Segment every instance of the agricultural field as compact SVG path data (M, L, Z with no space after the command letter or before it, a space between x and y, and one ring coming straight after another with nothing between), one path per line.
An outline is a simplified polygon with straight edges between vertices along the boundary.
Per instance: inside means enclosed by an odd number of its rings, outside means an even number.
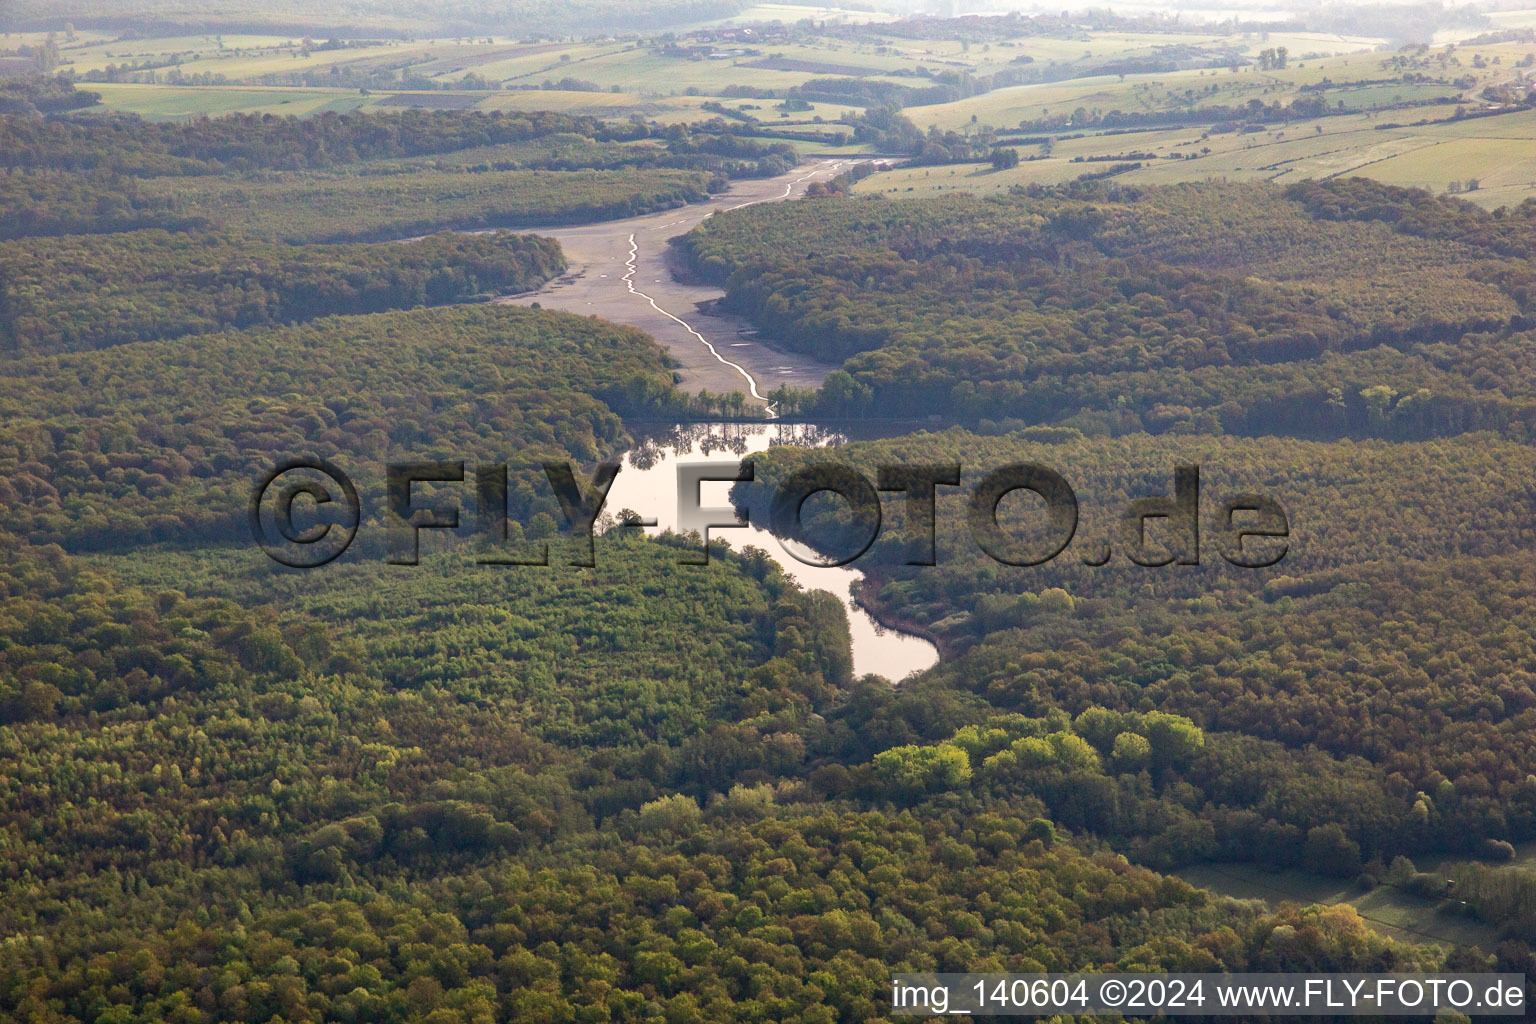
M1091 136L1060 141L1043 157L1041 145L1018 145L1022 160L1014 169L998 170L986 164L896 168L857 183L856 192L902 195L912 192L1000 192L1019 185L1060 183L1124 162L1140 163L1141 167L1116 175L1116 180L1161 184L1212 179L1290 181L1360 174L1391 184L1444 192L1453 190L1486 207L1516 204L1536 194L1536 111L1519 111L1503 115L1415 127L1378 128L1386 120L1383 114L1331 117L1250 134L1209 134L1199 126L1165 131ZM1478 182L1475 190L1466 186L1469 179Z
M653 31L689 25L743 11L751 0L653 0L643 5L614 3L609 0L441 0L430 4L401 0L216 0L210 3L188 4L180 0L10 0L3 12L7 27L34 28L127 29L145 34L170 28L183 32L231 30L379 36L405 39L512 33L531 36L562 36L581 33Z
M1322 33L1105 30L1023 35L1010 39L881 35L878 24L818 35L768 19L752 24L739 18L662 43L646 37L527 41L505 36L438 38L310 38L302 35L218 34L125 38L86 29L58 42L62 68L91 84L258 89L254 92L183 94L161 106L122 89L103 90L108 106L152 117L185 117L236 110L306 114L345 107L318 98L333 89L354 94L353 106L374 106L399 93L398 104L585 111L610 115L619 109L667 120L707 99L730 101L731 90L789 91L816 79L845 78L896 88L923 89L944 76L1034 75L1043 83L990 90L951 103L912 107L910 115L920 127L952 128L975 121L1001 128L1065 107L1135 110L1177 104L1187 89L1225 101L1284 93L1323 77L1319 62L1353 54L1359 65L1331 62L1328 74L1357 76L1383 39ZM1289 70L1227 76L1224 65L1282 45L1294 56ZM1154 75L1095 72L1149 63L1175 63L1181 70ZM5 46L42 46L46 36L33 32L5 36ZM1346 103L1366 106L1391 102L1391 94L1366 91ZM829 119L856 102L804 113ZM304 88L303 97L272 97L275 88ZM453 98L430 96L431 90L449 90ZM786 16L813 9L783 8ZM771 113L765 120L794 121Z
M179 120L233 113L248 113L303 117L328 111L385 110L402 108L546 111L619 119L637 116L663 124L700 122L716 115L702 106L710 97L681 95L665 97L627 93L556 90L526 90L480 93L450 92L402 92L362 95L356 90L309 88L252 88L240 86L158 86L131 84L92 84L89 88L101 94L103 107L156 120ZM849 111L862 111L860 106L814 103L805 111L789 112L777 109L774 101L726 99L725 107L748 113L781 128L816 124L815 117L831 123Z
M1444 192L1448 186L1448 175L1456 173L1458 181L1476 180L1480 186L1466 196L1485 205L1515 204L1536 195L1536 146L1530 138L1447 137L1439 133L1444 141L1430 141L1409 151L1351 169L1387 183Z
M327 111L343 112L371 105L370 98L358 95L355 91L308 89L263 89L239 87L186 87L125 84L101 84L91 87L102 95L104 105L109 109L138 115L151 120L178 120L234 113L270 114L303 117Z
M60 43L62 67L87 80L113 69L127 79L145 80L153 72L158 84L173 84L177 75L224 84L280 86L302 76L330 75L338 78L385 71L403 72L436 88L451 87L470 73L501 89L517 89L573 77L601 89L667 95L693 88L714 96L733 84L777 89L799 84L814 76L852 70L857 75L910 72L928 53L874 54L871 47L840 40L752 47L754 54L735 53L743 46L712 47L685 39L684 48L698 51L663 53L664 47L650 40L612 40L588 43L522 42L507 38L401 41L324 41L296 37L203 35L122 40L91 32ZM7 46L38 46L47 38L41 33L21 33L5 37ZM984 62L956 61L959 66L980 67ZM780 61L791 63L784 71L773 66Z
M1536 193L1536 112L1493 96L1518 96L1536 80L1536 43L1501 43L1369 52L1291 60L1286 68L1193 69L1159 74L1106 75L1003 88L944 104L908 107L902 112L919 129L958 133L983 152L991 144L1012 148L1021 160L1013 167L980 163L899 167L859 182L854 191L891 196L954 191L993 193L1019 186L1055 184L1091 175L1144 184L1217 179L1289 182L1361 173L1390 184L1457 193L1487 207L1518 203Z
M101 33L92 33L92 38L61 45L61 55L78 76L126 64L144 63L180 65L185 74L222 74L232 81L252 80L266 73L328 69L334 61L334 52L305 52L302 37L255 35L195 35L143 39L101 38ZM345 51L348 62L373 61L393 57L401 51L426 57L451 48L425 44L418 47L395 42L353 47ZM35 33L20 37L37 42Z
M1488 15L1489 20L1500 29L1515 30L1530 28L1536 28L1536 10L1526 9L1524 10L1490 11Z
M1239 68L1198 68L1162 73L1093 76L1043 84L1013 86L951 103L907 108L906 113L918 126L957 129L972 124L1002 129L1083 108L1088 111L1171 112L1194 106L1241 106L1255 99L1267 104L1291 101L1310 92L1326 97L1330 107L1341 101L1346 109L1381 109L1407 103L1422 103L1440 97L1472 96L1491 84L1512 81L1525 72L1516 66L1536 45L1506 43L1478 47L1471 52L1392 53L1362 52L1319 58L1297 58L1292 50L1292 65L1282 70L1262 70L1253 65ZM1444 80L1424 83L1400 81L1405 74ZM1457 78L1471 80L1464 86L1453 85Z
M1448 118L1456 101L1475 108L1485 87L1520 87L1533 45L1514 41L1389 51L1380 37L1323 32L1105 29L1004 36L940 32L925 37L829 12L839 31L812 33L793 27L814 8L768 5L663 42L642 37L523 41L508 36L322 41L268 34L188 35L126 40L88 29L60 45L65 68L91 81L106 108L154 119L182 120L237 112L302 116L353 110L429 109L538 111L687 125L726 113L740 122L815 133L828 123L862 115L875 96L915 94L941 80L1008 81L1022 73L1038 79L1026 85L981 86L946 103L905 105L904 114L918 129L1023 137L1018 166L996 171L986 164L899 168L859 183L856 190L894 195L955 191L995 192L1022 185L1053 184L1119 167L1119 179L1152 183L1216 179L1289 181L1363 172L1388 183L1467 193L1483 205L1519 202L1536 182L1536 160L1528 152L1528 115L1415 125ZM1147 123L1209 106L1239 110L1314 101L1327 105L1329 116L1220 132L1207 122L1111 133L1090 123L1115 112ZM753 89L780 97L828 80L856 83L844 103L815 91L808 102L725 94ZM1283 46L1290 55L1285 67L1263 66L1262 55ZM793 139L802 155L829 149L825 142ZM1173 62L1168 71L1120 73L1148 62ZM35 33L9 37L18 44L37 45L45 38ZM1042 147L1040 123L1061 122ZM1495 24L1518 28L1521 20L1506 11Z

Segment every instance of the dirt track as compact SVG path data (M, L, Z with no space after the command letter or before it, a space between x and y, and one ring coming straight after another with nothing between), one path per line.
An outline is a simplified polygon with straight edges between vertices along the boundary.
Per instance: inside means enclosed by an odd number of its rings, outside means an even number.
M811 181L829 179L847 167L844 161L812 161L776 178L736 182L729 191L706 202L633 218L576 227L537 231L562 243L568 263L567 272L538 291L499 301L593 315L639 327L661 342L681 364L682 388L692 393L704 388L716 393L740 390L753 402L784 382L803 387L816 387L835 366L769 347L752 335L750 326L741 319L702 312L697 305L722 296L718 288L679 282L669 266L667 239L687 232L714 212L800 195Z

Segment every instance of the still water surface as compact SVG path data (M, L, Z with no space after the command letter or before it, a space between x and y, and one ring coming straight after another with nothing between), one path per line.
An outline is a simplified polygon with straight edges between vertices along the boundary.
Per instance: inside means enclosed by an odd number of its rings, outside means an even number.
M824 447L843 443L843 436L811 424L720 423L679 426L648 439L627 453L603 508L614 515L627 508L657 523L646 531L652 534L678 527L677 466L712 462L731 472L743 458L775 446ZM727 540L737 550L749 545L762 549L805 589L829 592L843 602L849 618L855 675L874 674L895 682L938 663L938 651L929 641L881 626L852 600L850 588L864 577L854 566L824 567L807 565L791 556L768 530L754 523L743 527L711 529L711 537ZM729 482L702 484L701 504L708 508L728 505Z

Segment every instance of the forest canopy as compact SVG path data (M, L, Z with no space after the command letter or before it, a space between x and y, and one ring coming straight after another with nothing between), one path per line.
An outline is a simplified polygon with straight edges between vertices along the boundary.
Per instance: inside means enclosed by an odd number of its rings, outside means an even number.
M261 239L300 242L398 239L445 229L481 229L560 225L629 216L701 200L733 178L773 176L799 161L793 144L716 116L690 126L604 120L546 112L421 111L408 109L391 113L323 113L312 118L236 114L181 122L152 122L128 115L90 112L68 117L0 115L0 238L111 232L154 227L172 231L222 229Z
M227 236L147 230L106 235L71 236L0 243L0 350L14 355L48 354L217 331L293 323L330 315L450 304L534 290L566 268L558 243L546 238L500 232L487 235L442 234L394 245L296 246L257 243Z
M1495 428L1523 438L1536 423L1529 369L1532 288L1518 252L1528 252L1536 202L1496 216L1467 203L1354 180L1278 190L1264 185L1187 185L1162 188L1080 187L986 199L964 196L901 201L830 198L792 205L788 211L749 208L709 220L682 242L697 272L727 289L724 307L748 317L782 344L843 366L804 408L813 414L878 418L892 408L979 423L1058 424L1093 433L1172 432L1419 438Z
M103 351L10 360L0 383L0 499L8 509L9 530L29 540L92 547L131 545L148 541L247 537L246 504L253 480L282 457L316 456L345 464L363 481L369 509L381 509L385 460L434 458L536 461L544 457L590 463L611 455L630 436L618 413L666 415L682 397L673 389L670 362L659 346L637 330L587 318L499 304L317 319L306 326L256 329L118 346ZM511 494L516 517L527 518L532 494L526 487Z
M63 78L15 87L0 122L0 874L0 1020L129 1024L319 1021L825 1024L887 1020L891 971L1536 971L1530 941L1536 886L1515 845L1536 840L1536 405L1530 258L1536 203L1499 211L1362 180L1127 188L1102 180L981 197L856 198L861 163L794 200L723 212L681 239L679 254L740 318L741 348L768 340L837 365L819 390L773 389L776 414L825 420L863 439L764 452L735 494L761 523L772 487L804 464L835 458L877 481L880 465L960 465L963 487L939 487L935 565L909 565L900 511L860 565L859 599L882 626L928 638L942 657L898 684L857 672L844 594L806 588L764 551L713 544L709 566L681 563L700 538L645 534L615 508L597 519L596 563L487 564L486 544L554 544L571 505L537 466L676 454L707 428L691 420L748 402L682 394L676 361L640 330L605 320L479 300L541 287L568 268L555 242L502 230L634 216L704 199L736 178L781 175L832 131L788 138L740 105L693 124L466 111L219 117L174 124L100 113ZM251 541L251 485L292 456L330 460L356 481L367 532L337 561L308 573L274 564ZM966 528L968 491L986 470L1029 460L1065 474L1080 510L1061 557L1029 567L986 558ZM431 532L412 565L385 559L387 463L509 465L497 526L506 537ZM1207 866L1310 878L1332 894L1388 890L1408 908L1398 941L1352 907L1230 899L1166 873ZM45 15L277 31L287 20L411 15L390 2L340 10L224 5L198 15L150 0L94 12L58 5ZM925 70L920 84L819 76L791 98L877 103L954 97L1057 71L1013 61L998 75ZM1018 172L989 131L920 132L893 107L846 115L858 142ZM1223 557L1230 497L1257 493L1285 508L1284 555L1252 569ZM448 3L433 25L522 19L518 32L555 31L594 8ZM997 31L1079 32L1073 20L944 19L989 49ZM1040 508L1017 492L998 502L999 529L1021 545L1041 538ZM701 14L687 0L580 23L582 33ZM1122 514L1181 487L1199 467L1194 517ZM746 448L737 427L710 425L716 456ZM1162 32L1162 23L1091 13L1092 25ZM832 33L889 48L881 25ZM811 527L837 522L836 504L816 504Z

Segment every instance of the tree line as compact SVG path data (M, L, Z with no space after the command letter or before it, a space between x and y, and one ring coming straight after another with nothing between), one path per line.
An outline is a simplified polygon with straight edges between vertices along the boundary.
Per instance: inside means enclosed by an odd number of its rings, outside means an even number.
M1214 184L1127 189L1096 182L1000 198L820 199L781 211L741 210L698 227L682 243L697 272L728 290L723 304L787 346L839 365L804 412L821 416L878 417L893 409L967 422L1055 423L1092 433L1168 432L1426 437L1490 428L1525 437L1536 422L1521 366L1530 352L1529 271L1506 254L1523 244L1536 204L1485 215L1458 201L1413 200L1416 220L1334 214L1301 191ZM1330 183L1306 187L1341 196L1365 186Z
M883 621L931 635L946 656L940 666L887 699L845 712L839 761L869 766L836 779L832 791L920 801L946 791L992 795L1023 787L1047 804L1050 819L1106 837L1144 863L1166 866L1209 860L1247 860L1344 876L1381 875L1396 856L1479 855L1491 844L1536 839L1536 749L1528 742L1536 701L1530 669L1534 531L1528 511L1536 485L1522 443L1478 435L1419 443L1131 436L1109 439L1027 428L989 438L955 429L851 445L838 458L871 478L879 464L961 464L965 487L938 489L936 566L912 568L904 530L888 529L859 563L868 578L861 595ZM1073 539L1062 556L1034 567L1003 567L977 550L965 526L967 494L985 470L1021 460L1039 461L1066 475L1082 508ZM1198 563L1149 568L1131 563L1120 515L1138 497L1173 494L1173 466L1196 463L1201 468ZM1235 568L1219 557L1222 494L1262 492L1280 499L1290 519L1286 558L1263 571ZM754 483L740 486L737 498L755 510L789 472L826 455L785 448L755 459ZM1205 736L1178 758L1160 760L1142 717L1152 712L1185 718ZM911 754L942 786L882 773L882 750L947 744L968 755ZM1000 510L1005 534L1039 551L1045 531L1038 503L1021 500ZM1187 524L1155 522L1145 526L1149 560L1189 556ZM839 502L810 521L811 540L828 537L823 519L847 519ZM1056 735L1072 732L1093 747L1093 755ZM1479 509L1475 530L1464 520L1467 507ZM1137 732L1151 747L1119 738ZM972 726L992 740L966 739Z
M566 268L558 243L546 238L500 232L487 235L441 234L395 245L290 246L211 234L190 234L148 230L104 235L73 236L0 243L0 349L12 355L48 354L258 326L276 326L332 315L449 304L535 289Z

